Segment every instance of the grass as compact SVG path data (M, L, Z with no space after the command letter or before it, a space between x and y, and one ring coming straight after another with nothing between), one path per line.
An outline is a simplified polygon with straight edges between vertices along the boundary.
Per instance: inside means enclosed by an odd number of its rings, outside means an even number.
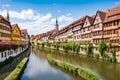
M54 64L56 64L56 62L54 58L51 58L53 57L49 54L48 53L47 57L50 62Z
M66 63L62 61L61 60L61 65L62 65L64 69L68 70L68 71L76 73L78 68L77 67L70 64Z
M80 76L87 80L101 80L101 79L92 73L88 71L81 68L79 68L78 73Z
M19 75L21 71L28 59L29 58L24 58L16 67L13 72L9 75L8 76L5 80L16 80Z

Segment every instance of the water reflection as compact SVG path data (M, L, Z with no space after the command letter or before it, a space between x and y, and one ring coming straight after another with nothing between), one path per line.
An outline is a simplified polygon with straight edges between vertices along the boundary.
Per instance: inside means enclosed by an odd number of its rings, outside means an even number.
M120 75L119 77L120 71L120 64L116 63L111 63L106 61L95 59L91 59L91 57L89 57L81 55L70 53L62 52L48 49L38 48L36 47L31 49L30 61L28 63L27 68L26 68L24 73L21 79L24 80L81 80L83 79L76 75L74 75L68 72L63 69L62 69L57 66L53 65L49 63L48 62L46 58L46 54L49 53L55 58L61 60L62 60L77 66L80 67L82 67L88 70L93 72L97 75L99 76L104 80L120 80Z
M45 51L37 48L33 48L35 49L31 49L31 55L29 57L29 61L23 75L22 74L21 80L79 80L77 79L83 80L79 77L76 78L75 75L72 75L67 72L66 72L62 70L59 69L61 68L56 67L53 65L52 65L49 63L48 62L46 57L47 53L43 52Z
M48 52L51 53L54 58L68 62L79 67L82 67L88 70L93 72L102 78L102 79L107 80L120 80L120 75L119 77L120 73L120 64L118 63L113 63L101 60L95 59L93 59L90 57L85 56L71 53L61 52L50 50L52 51L46 50L44 50L47 54Z

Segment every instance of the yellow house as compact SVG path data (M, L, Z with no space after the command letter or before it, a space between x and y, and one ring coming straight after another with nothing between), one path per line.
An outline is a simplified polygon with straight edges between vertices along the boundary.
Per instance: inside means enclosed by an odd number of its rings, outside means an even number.
M11 26L10 22L8 18L4 17L1 15L0 16L0 41L11 41Z
M19 24L13 24L12 26L12 30L11 37L12 41L18 43L19 45L21 38L21 34L20 29L18 25Z

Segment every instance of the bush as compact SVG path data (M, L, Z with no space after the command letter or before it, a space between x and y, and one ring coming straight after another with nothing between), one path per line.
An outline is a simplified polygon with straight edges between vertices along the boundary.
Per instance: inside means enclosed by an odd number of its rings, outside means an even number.
M59 44L55 43L52 44L56 50L59 50L59 46L60 48Z
M78 70L78 74L84 78L86 80L100 80L100 78L95 75L94 74L87 71L81 68Z
M77 73L77 70L78 68L70 64L66 63L62 61L61 62L61 66L62 64L63 68L71 72Z
M45 42L42 42L41 44L44 49Z
M99 59L99 54L95 54L94 57L97 59Z
M116 49L114 47L112 50L112 62L116 62Z
M110 56L109 55L104 53L103 55L103 59L110 60Z
M85 50L87 55L89 56L93 56L93 48L92 44L88 44L88 46L87 44L85 48L87 48Z
M106 47L105 43L102 41L98 43L98 49L101 55L102 56L103 56L105 47Z
M74 52L79 52L80 48L80 45L78 44L61 44L61 47L66 51L70 50Z
M54 58L51 58L53 57L49 54L47 54L47 57L50 62L54 64L56 64L56 62Z

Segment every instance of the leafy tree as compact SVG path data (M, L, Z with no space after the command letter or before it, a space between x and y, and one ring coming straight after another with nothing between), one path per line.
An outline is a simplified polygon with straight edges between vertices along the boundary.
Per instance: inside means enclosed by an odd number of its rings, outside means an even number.
M103 56L105 47L106 47L105 43L102 41L101 40L98 44L98 49L101 55L102 56Z
M112 61L115 62L116 62L116 49L114 47L112 50Z
M88 44L87 43L86 48L85 50L87 55L89 56L93 56L93 50L92 50L93 48L92 44Z

